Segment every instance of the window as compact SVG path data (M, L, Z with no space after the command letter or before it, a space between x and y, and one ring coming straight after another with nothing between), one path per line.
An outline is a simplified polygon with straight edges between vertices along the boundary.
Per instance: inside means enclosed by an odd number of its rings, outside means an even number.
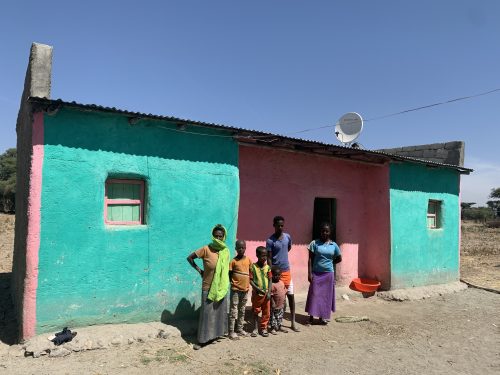
M139 225L144 224L144 181L140 180L126 179L107 179L105 189L105 200L104 215L106 224L121 225Z
M428 204L427 217L427 227L430 229L436 229L441 227L441 201L433 200L429 200Z

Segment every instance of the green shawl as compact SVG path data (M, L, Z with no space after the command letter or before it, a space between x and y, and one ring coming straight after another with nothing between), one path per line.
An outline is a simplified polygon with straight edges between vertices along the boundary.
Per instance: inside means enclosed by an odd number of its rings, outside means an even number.
M224 236L223 240L219 240L212 236L212 242L207 246L218 252L218 259L214 273L213 279L209 290L208 299L215 302L222 300L226 295L229 289L229 264L230 252L224 241L226 238L226 229L224 228Z

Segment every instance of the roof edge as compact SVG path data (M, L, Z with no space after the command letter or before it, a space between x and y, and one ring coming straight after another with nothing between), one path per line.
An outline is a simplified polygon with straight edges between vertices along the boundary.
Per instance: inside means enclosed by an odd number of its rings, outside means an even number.
M55 111L62 106L73 108L100 112L115 113L134 118L139 118L176 122L180 124L193 125L203 127L214 128L233 132L233 137L242 144L249 143L265 147L291 148L302 151L307 151L333 157L380 164L391 160L403 162L410 162L427 165L431 167L441 167L453 169L458 171L462 174L469 174L474 170L460 166L435 162L411 157L392 154L380 151L355 148L330 144L312 140L308 140L254 130L234 127L220 124L197 121L170 116L157 115L118 109L114 107L108 107L92 104L82 104L74 101L68 102L61 99L51 99L40 97L29 97L28 101L34 105L34 110L40 109L46 111L51 112Z

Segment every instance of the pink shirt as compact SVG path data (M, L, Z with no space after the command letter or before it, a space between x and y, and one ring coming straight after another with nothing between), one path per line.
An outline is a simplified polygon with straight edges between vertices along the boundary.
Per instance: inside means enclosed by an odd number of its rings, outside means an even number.
M287 289L284 284L281 280L276 283L272 282L271 296L272 300L274 303L274 308L276 309L280 309L284 308L285 299L286 297Z

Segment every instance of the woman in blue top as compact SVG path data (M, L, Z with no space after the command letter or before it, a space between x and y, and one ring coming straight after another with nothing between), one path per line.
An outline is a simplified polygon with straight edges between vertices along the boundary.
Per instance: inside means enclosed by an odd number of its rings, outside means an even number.
M331 225L328 223L322 223L320 229L320 238L311 242L308 247L309 252L308 269L308 280L310 283L305 310L309 315L309 325L312 324L315 316L319 317L319 324L326 325L331 316L331 312L335 312L335 287L334 264L338 263L342 260L339 246L331 240Z

